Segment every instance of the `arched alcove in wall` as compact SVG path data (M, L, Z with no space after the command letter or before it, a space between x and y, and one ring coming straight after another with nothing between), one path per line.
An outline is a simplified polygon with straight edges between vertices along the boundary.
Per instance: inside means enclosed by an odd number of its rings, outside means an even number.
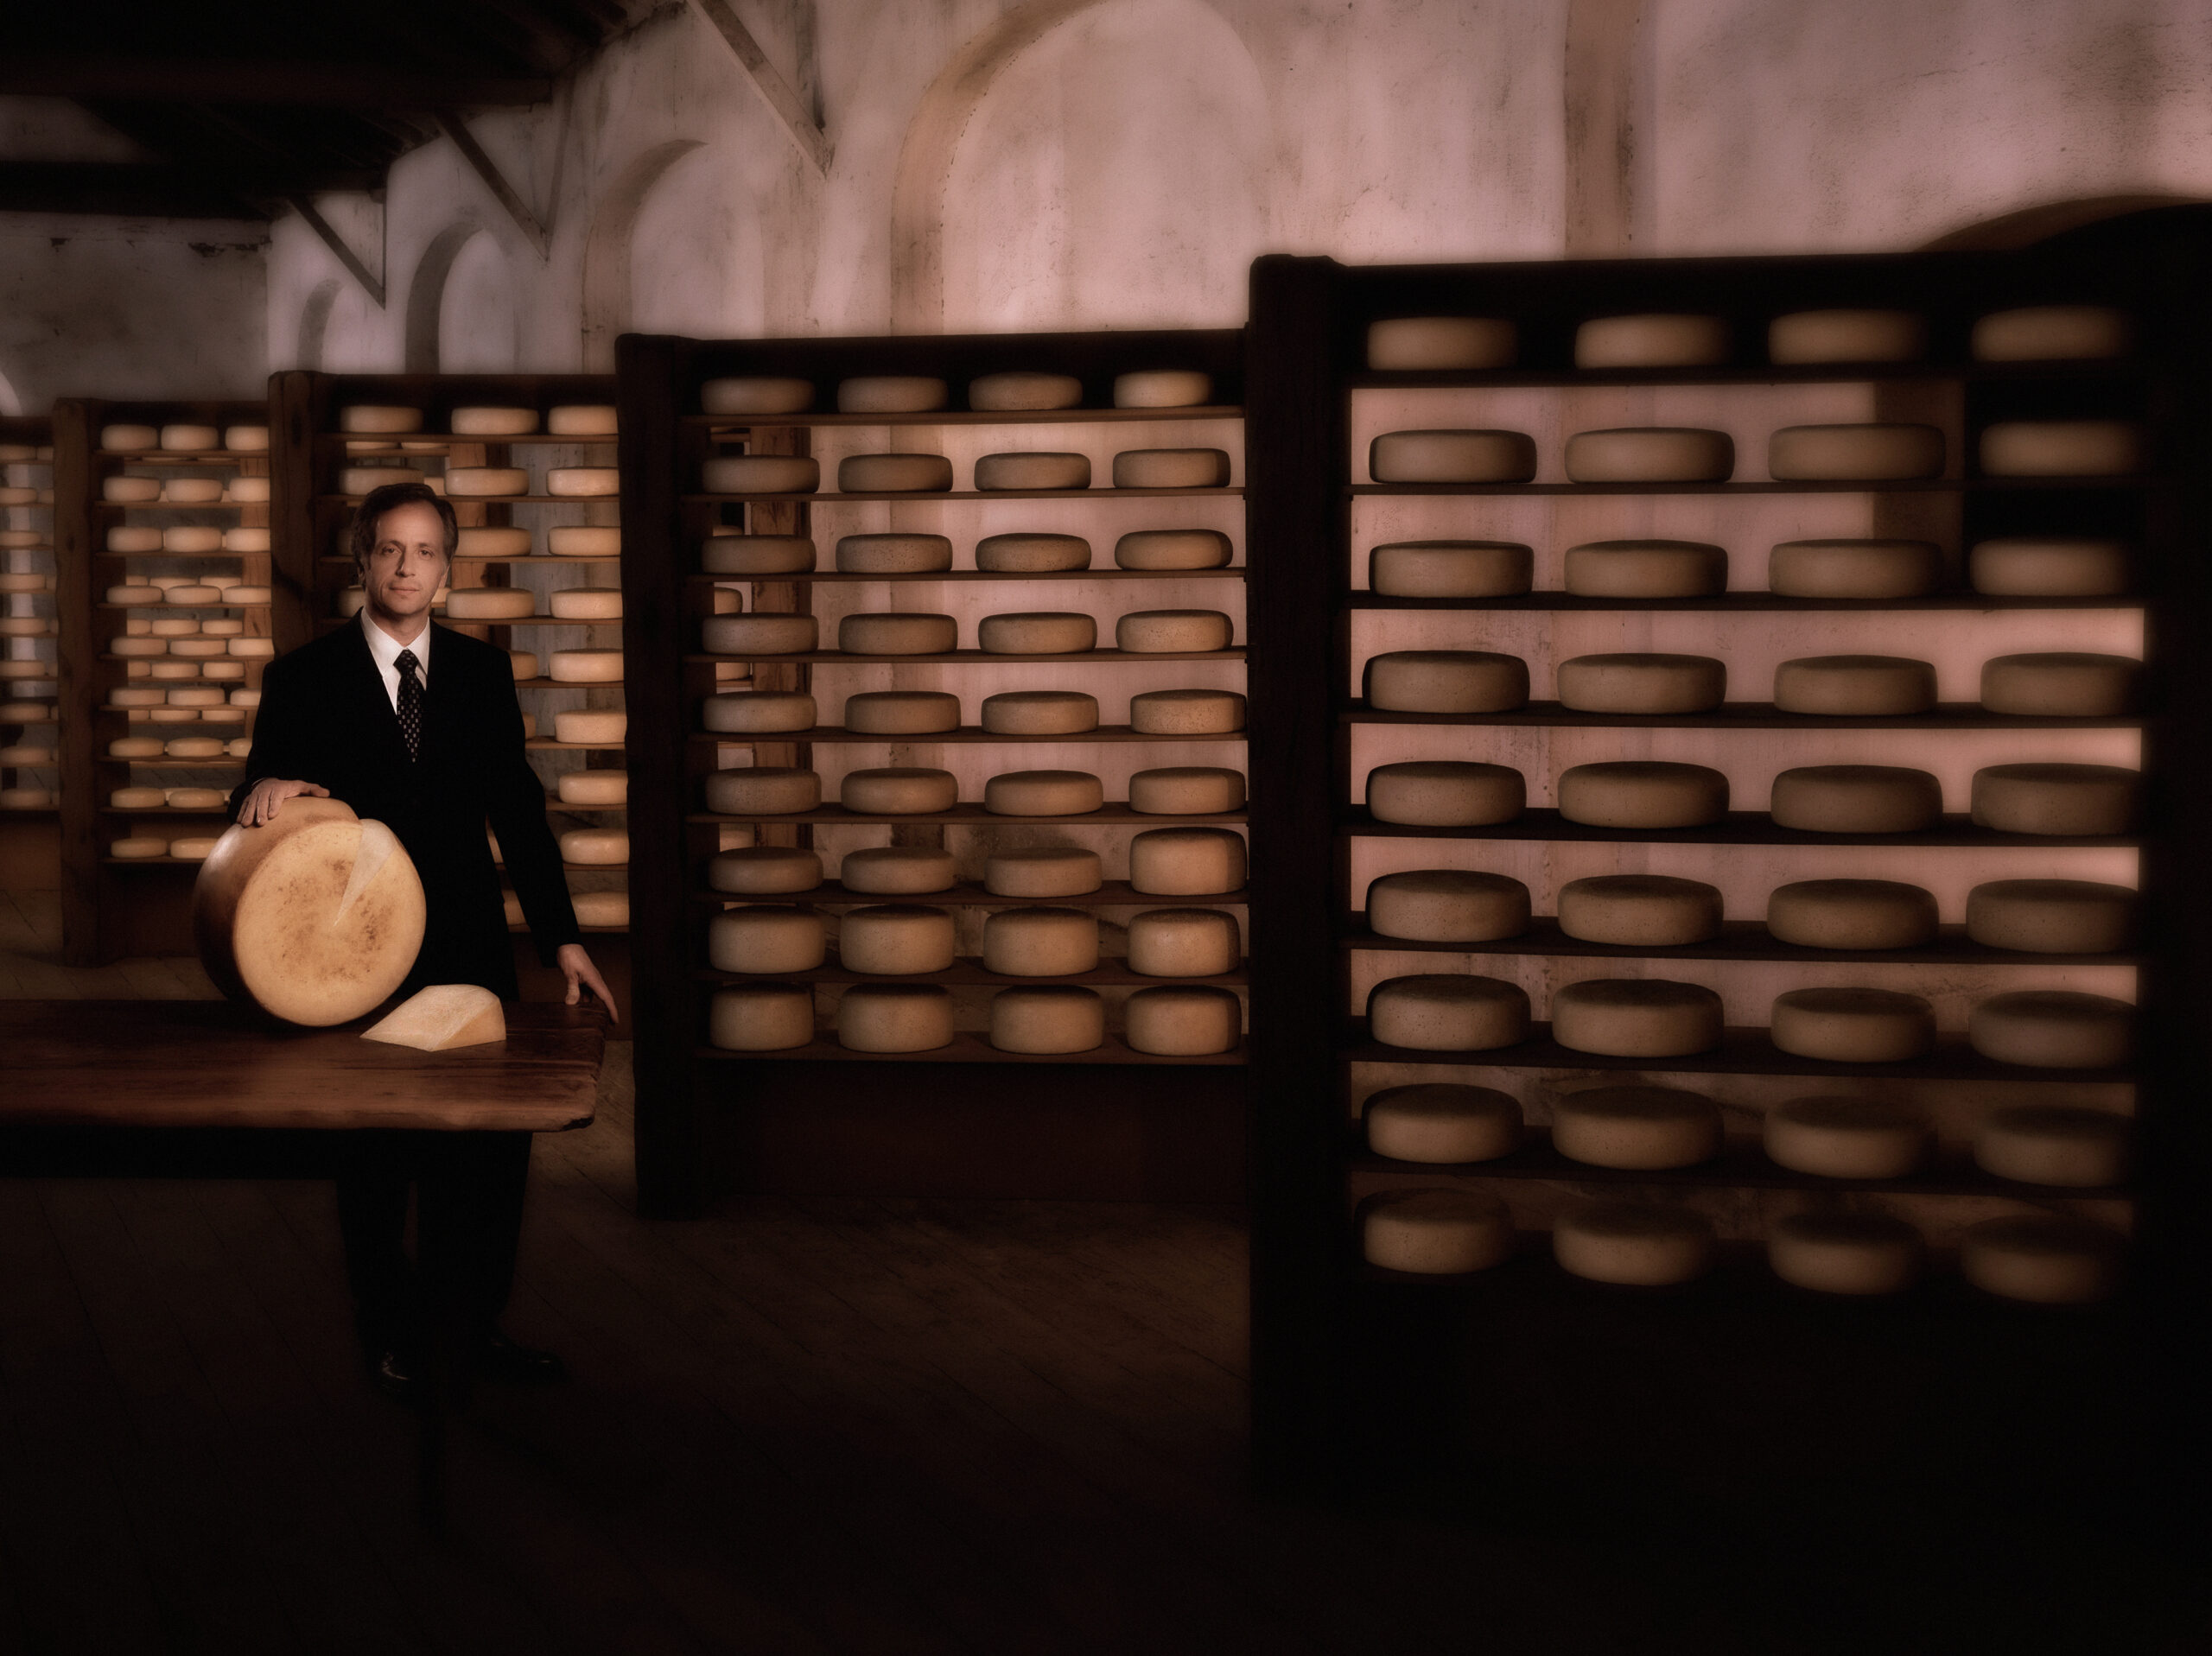
M1963 226L1925 244L1925 251L2009 251L2025 247L2047 238L2113 219L2151 209L2200 203L2202 198L2165 194L2135 194L2070 200L2044 203Z
M404 366L409 372L512 372L518 358L518 313L512 269L497 240L474 223L461 222L441 231L422 254L409 288L405 320Z
M620 333L632 330L636 257L640 219L657 187L671 168L702 147L700 140L670 140L645 150L615 172L601 190L587 242L582 283L582 365L587 371L610 372L614 365L614 341Z
M19 396L10 378L4 371L0 371L0 414L13 416L21 414L22 409Z
M323 368L327 338L333 310L342 286L338 277L327 277L314 288L302 308L297 326L292 365L298 369L316 370Z

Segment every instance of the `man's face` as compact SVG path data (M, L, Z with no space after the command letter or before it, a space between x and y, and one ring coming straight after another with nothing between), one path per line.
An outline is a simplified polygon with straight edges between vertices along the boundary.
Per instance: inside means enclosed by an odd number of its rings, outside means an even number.
M435 595L447 579L448 562L444 522L434 507L417 502L403 504L384 513L377 522L375 540L362 572L366 603L386 620L410 621L427 615Z

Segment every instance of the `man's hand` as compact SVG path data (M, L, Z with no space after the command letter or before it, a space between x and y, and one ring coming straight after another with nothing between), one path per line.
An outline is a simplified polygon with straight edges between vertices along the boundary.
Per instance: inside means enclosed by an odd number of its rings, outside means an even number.
M556 954L556 962L567 980L566 1005L574 1006L580 1004L583 990L588 988L604 1005L611 1017L619 1019L612 993L582 945L572 943L561 946Z
M237 820L242 826L255 827L274 822L283 800L300 796L329 797L327 788L306 781L265 778L256 784L241 804Z

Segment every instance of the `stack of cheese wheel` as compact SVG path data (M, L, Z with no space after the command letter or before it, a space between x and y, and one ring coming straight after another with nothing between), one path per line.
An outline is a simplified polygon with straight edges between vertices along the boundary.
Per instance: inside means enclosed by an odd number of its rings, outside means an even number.
M1592 542L1569 547L1564 558L1562 588L1572 595L1604 598L1673 598L1713 596L1726 590L1728 575L1727 553L1716 544L1683 541L1643 539Z
M1897 1098L1822 1094L1794 1098L1771 1109L1764 1116L1762 1142L1767 1157L1782 1167L1824 1177L1855 1179L1895 1179L1910 1175L1924 1162L1934 1139L1927 1112L1908 1101Z
M1382 371L1469 371L1506 367L1513 362L1516 347L1516 328L1510 320L1489 317L1431 317L1392 318L1370 323L1368 330L1366 359L1369 369Z
M1768 1259L1777 1277L1794 1286L1820 1293L1867 1296L1902 1292L1918 1278L1925 1246L1912 1225L1891 1215L1873 1212L1806 1211L1790 1215L1777 1221L1768 1240Z
M1533 549L1522 543L1478 541L1418 541L1378 544L1370 554L1370 587L1377 595L1414 597L1472 598L1518 595L1533 589Z
M1376 483L1440 484L1525 483L1534 479L1538 466L1535 441L1522 432L1491 429L1402 430L1383 434L1372 440L1370 454L1370 474Z
M1902 599L1925 595L1939 589L1943 579L1942 549L1934 542L1901 538L1799 539L1776 543L1770 551L1768 588L1778 595L1821 599Z
M1367 1008L1373 1038L1382 1044L1421 1050L1448 1051L1486 1050L1518 1044L1529 1037L1530 1015L1528 996L1517 986L1499 979L1469 974L1434 974L1396 977L1376 985L1370 993Z
M1506 1205L1496 1196L1480 1190L1439 1187L1389 1191L1370 1197L1361 1204L1358 1215L1362 1257L1370 1266L1424 1276L1458 1275L1489 1268L1510 1257L1515 1247L1514 1229Z
M1568 480L1578 483L1699 483L1725 481L1733 473L1735 460L1732 439L1724 431L1690 428L1627 428L1580 432L1567 438L1563 464Z
M1687 1167L1711 1159L1721 1149L1722 1125L1719 1106L1707 1095L1683 1089L1640 1085L1599 1086L1561 1095L1553 1105L1552 1144L1562 1157L1591 1165L1632 1171L1657 1171Z
M1576 1050L1608 1056L1652 1058L1688 1056L1709 1050L1721 1044L1724 1022L1720 997L1701 986L1665 979L1592 979L1560 987L1552 999L1552 1036L1560 1045Z
M1519 1103L1510 1095L1491 1088L1454 1083L1430 1082L1387 1088L1368 1097L1362 1111L1369 1149L1380 1155L1403 1161L1440 1164L1491 1161L1519 1149L1524 1126Z
M1668 1286L1690 1281L1705 1273L1715 1258L1716 1240L1711 1222L1693 1210L1628 1201L1601 1201L1585 1204L1560 1215L1554 1223L1553 1239L1554 1259L1567 1272L1589 1280L1624 1286Z

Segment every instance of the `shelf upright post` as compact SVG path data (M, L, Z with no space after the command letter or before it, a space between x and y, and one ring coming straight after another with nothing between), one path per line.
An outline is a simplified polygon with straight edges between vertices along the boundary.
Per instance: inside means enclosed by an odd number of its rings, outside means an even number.
M100 405L81 399L60 399L54 409L53 524L56 584L58 701L61 746L59 815L64 959L73 967L102 965L100 928L102 870L99 815L98 745L105 720L98 713L100 641L97 635L92 454Z

